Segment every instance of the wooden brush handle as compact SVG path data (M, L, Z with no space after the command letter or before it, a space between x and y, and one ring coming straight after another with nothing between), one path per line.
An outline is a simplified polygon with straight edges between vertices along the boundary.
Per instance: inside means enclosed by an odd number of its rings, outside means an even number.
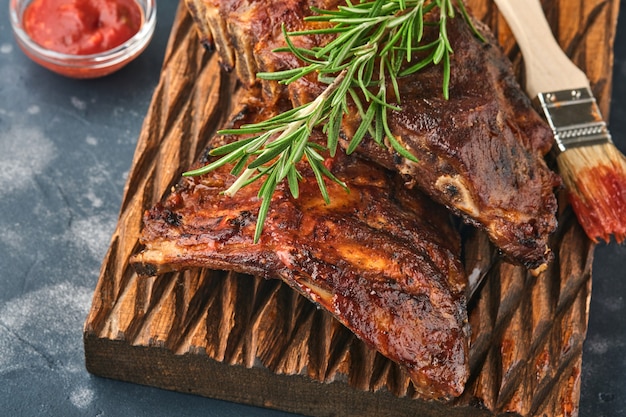
M539 0L495 0L499 10L505 18L514 35L523 55L526 75L526 91L531 98L535 97L541 92L549 92L589 86L589 82L584 72L574 65L565 54L555 39L547 21Z

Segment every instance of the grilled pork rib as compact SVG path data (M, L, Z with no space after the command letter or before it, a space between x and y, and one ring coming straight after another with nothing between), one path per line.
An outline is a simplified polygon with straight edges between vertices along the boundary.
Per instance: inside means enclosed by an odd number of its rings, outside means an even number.
M554 191L560 184L560 178L549 169L543 157L551 149L553 137L548 126L533 109L528 98L516 82L509 62L498 47L488 31L482 30L489 42L481 44L461 19L455 19L448 32L455 49L451 62L450 100L445 100L441 94L442 76L440 68L430 66L421 74L400 80L401 111L389 115L389 124L397 139L418 159L418 163L384 154L369 140L360 150L361 154L404 175L408 186L418 186L434 199L473 225L485 229L493 242L506 255L530 268L537 268L551 259L547 240L556 227L557 200ZM345 129L348 133L355 130L347 121Z
M192 267L228 270L270 278L279 278L313 302L323 307L365 342L407 370L418 392L426 398L450 399L461 394L468 376L468 330L465 298L466 278L460 259L460 238L451 224L447 211L417 191L407 189L397 174L353 156L342 155L327 162L333 173L348 184L349 192L335 183L328 183L331 205L324 202L312 171L302 168L304 177L299 198L294 200L285 184L281 184L274 196L260 241L255 244L253 238L260 201L257 197L259 182L241 189L231 198L221 192L235 180L227 166L200 177L185 178L164 201L146 212L141 239L146 248L131 259L139 273L151 275ZM259 116L253 111L263 106L255 103L237 116L238 123L252 122ZM212 146L229 138L215 137Z
M533 269L551 260L547 237L555 230L557 204L553 189L561 184L559 178L547 166L543 157L550 149L553 139L550 129L533 109L530 102L514 78L510 63L501 51L488 28L476 22L487 41L479 41L461 17L449 20L448 34L454 51L451 58L452 75L449 100L444 100L441 93L442 77L440 67L431 67L401 80L402 111L389 115L392 131L408 150L420 160L416 164L400 157L392 151L383 152L369 140L357 152L381 165L402 173L408 187L416 186L469 223L485 230L499 249L510 258ZM195 18L209 23L199 29L201 33L210 31L218 51L225 66L236 70L243 83L251 85L257 82L254 75L259 71L274 71L299 66L298 62L291 54L272 52L285 44L280 28L284 23L289 31L304 28L303 17L312 13L309 7L332 8L339 2L331 0L240 1L236 0L187 0L204 5L204 15ZM284 88L271 81L261 81L265 97L274 100L281 95L288 95L294 105L310 101L324 88L310 79L303 79ZM343 132L347 143L359 122L357 113L344 122ZM328 40L320 37L297 37L293 40L305 46L318 45ZM432 30L425 33L427 43L436 33Z

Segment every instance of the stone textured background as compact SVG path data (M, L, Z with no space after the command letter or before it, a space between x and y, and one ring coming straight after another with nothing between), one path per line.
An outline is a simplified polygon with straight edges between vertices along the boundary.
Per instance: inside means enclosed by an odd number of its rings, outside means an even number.
M62 78L35 65L19 50L11 34L7 7L0 8L0 410L10 416L229 416L287 416L282 413L98 378L87 373L84 367L82 327L90 305L100 266L116 222L124 185L142 123L156 85L177 2L163 1L158 4L158 21L155 38L141 57L119 72L103 79L79 81ZM584 348L580 416L626 416L626 324L626 246L600 245L595 254L593 289L588 337ZM622 1L615 51L614 83L610 125L617 146L626 153L626 1Z

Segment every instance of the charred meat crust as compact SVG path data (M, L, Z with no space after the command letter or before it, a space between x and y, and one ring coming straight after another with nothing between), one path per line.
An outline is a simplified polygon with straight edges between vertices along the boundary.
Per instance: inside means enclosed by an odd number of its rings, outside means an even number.
M390 114L392 131L408 150L418 158L419 163L411 163L392 152L384 153L371 140L357 150L361 155L404 176L408 187L418 187L469 223L485 230L498 248L510 259L531 268L543 266L553 258L547 240L556 227L557 205L553 190L561 184L559 178L549 170L543 158L552 145L553 138L550 129L533 109L530 101L515 80L510 64L487 27L479 22L474 22L487 40L484 44L476 38L464 20L458 17L449 21L448 35L454 50L451 61L450 100L444 100L441 93L442 77L440 67L432 67L401 80L402 112ZM335 8L339 1L286 0L271 2L271 15L266 1L245 2L230 0L205 2L210 17L208 28L224 47L220 53L221 59L235 67L241 79L249 85L256 84L255 72L280 70L300 65L290 54L272 52L277 47L285 45L280 26L283 21L291 29L301 28L303 17L311 13L311 6ZM310 79L302 79L285 88L273 82L262 81L264 96L271 101L286 95L295 106L310 101L320 93L322 86ZM344 136L349 139L359 123L358 115L354 114L344 124ZM309 46L326 42L322 37L297 37L296 41ZM427 31L425 37L437 35Z
M141 239L145 249L130 260L138 271L152 274L193 267L229 270L269 278L279 278L310 300L324 308L369 345L407 369L419 394L428 398L451 399L461 394L468 376L469 331L465 301L466 277L460 259L460 238L451 224L447 211L416 190L407 189L397 174L358 158L343 155L328 162L333 173L348 183L349 192L333 182L328 184L332 203L326 204L320 194L312 172L302 167L304 178L298 199L292 198L286 186L280 185L272 200L271 207L260 242L252 243L260 202L257 196L258 184L245 187L232 197L226 197L220 192L234 180L227 166L201 177L184 178L164 200L146 212ZM252 112L237 112L240 124L257 116ZM211 145L223 142L227 137L216 137Z

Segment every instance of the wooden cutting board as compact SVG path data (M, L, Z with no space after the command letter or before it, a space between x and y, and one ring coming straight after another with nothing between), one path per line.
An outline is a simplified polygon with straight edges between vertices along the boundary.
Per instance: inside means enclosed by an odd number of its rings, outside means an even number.
M125 190L119 220L104 262L84 329L86 368L96 375L188 393L315 416L489 416L510 412L525 416L568 416L577 414L581 375L582 348L587 326L594 245L586 239L569 208L563 205L552 246L557 258L547 271L535 278L522 268L502 261L482 234L465 230L464 253L468 273L485 277L468 305L472 335L470 360L471 376L464 394L451 404L420 400L406 374L397 366L363 344L340 324L277 280L265 280L239 274L207 270L193 270L140 279L128 264L129 256L140 248L138 241L143 211L160 199L199 154L212 133L220 126L237 97L234 77L222 71L215 55L200 46L194 24L182 2L172 31L161 76L143 126ZM603 113L608 117L613 56L612 52L619 0L559 0L546 3L547 16L564 49L589 76ZM466 1L476 15L490 26L517 69L521 58L510 31L490 0Z

